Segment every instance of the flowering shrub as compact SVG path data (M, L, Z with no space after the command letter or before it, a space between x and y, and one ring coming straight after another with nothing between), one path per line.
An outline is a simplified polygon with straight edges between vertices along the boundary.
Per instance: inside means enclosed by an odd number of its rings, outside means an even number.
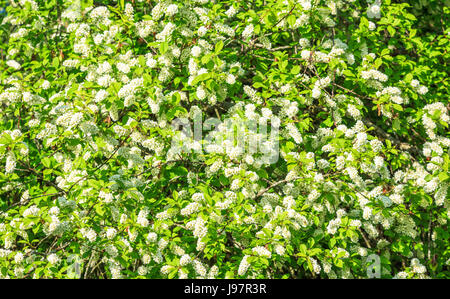
M113 1L13 0L1 2L0 75L0 278L352 278L448 278L450 261L449 232L449 132L448 73L449 49L448 8L439 1L398 1L384 0L255 0ZM427 7L436 17L417 18Z

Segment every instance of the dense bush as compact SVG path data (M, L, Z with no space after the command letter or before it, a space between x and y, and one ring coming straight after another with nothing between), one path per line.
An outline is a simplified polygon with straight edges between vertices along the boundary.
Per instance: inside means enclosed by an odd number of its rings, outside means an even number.
M448 278L450 261L449 232L449 133L448 70L449 54L448 1L332 0L257 0L109 1L17 0L1 2L0 71L0 277L5 278L332 278Z

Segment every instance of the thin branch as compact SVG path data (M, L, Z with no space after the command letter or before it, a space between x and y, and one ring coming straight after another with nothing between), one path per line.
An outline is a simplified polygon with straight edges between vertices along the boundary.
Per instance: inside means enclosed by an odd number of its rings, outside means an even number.
M281 184L288 182L288 180L284 179L283 180L276 182L272 184L266 188L262 190L259 192L258 193L255 197L255 199L258 198L271 189Z

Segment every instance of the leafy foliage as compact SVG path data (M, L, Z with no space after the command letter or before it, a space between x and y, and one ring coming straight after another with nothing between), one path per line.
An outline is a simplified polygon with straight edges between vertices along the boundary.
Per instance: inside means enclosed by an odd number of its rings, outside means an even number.
M448 278L450 261L449 232L449 135L448 70L449 54L448 1L276 0L233 1L223 0L149 1L114 1L17 0L0 2L0 57L0 278L368 278L371 256L379 257L382 278ZM209 151L207 142L182 133L172 124L180 119L205 121L210 118L241 120L251 124L266 121L280 126L279 136L264 143L260 135L222 127L217 132L257 139L268 148L278 145L276 162L259 152L252 152L248 145L224 141ZM176 151L174 144L182 144L187 151ZM210 133L204 122L203 135Z

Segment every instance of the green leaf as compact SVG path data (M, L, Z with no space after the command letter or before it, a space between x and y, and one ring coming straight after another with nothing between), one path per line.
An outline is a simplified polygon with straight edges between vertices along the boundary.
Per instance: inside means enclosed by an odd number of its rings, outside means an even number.
M142 67L146 67L146 61L144 56L142 55L140 55L138 59L139 62Z
M329 242L329 247L330 249L334 248L334 247L336 243L336 239L335 238L331 238Z
M393 37L395 35L396 31L393 27L389 25L387 28L388 31L391 37Z
M97 204L95 207L95 209L98 215L103 216L105 212L104 209L103 209L101 204Z
M176 268L174 269L176 270L171 271L168 275L168 279L172 279L176 276L178 272Z
M223 41L221 40L215 44L215 53L216 55L219 54L222 49L224 45Z
M400 130L401 126L400 125L400 121L397 117L395 120L394 118L393 125L393 129L396 131Z
M397 104L392 104L392 105L394 109L394 110L399 111L403 111L403 107L401 105Z
M167 42L163 42L161 43L160 44L160 51L161 55L164 55L167 51L169 47L169 46Z
M406 83L410 83L412 81L413 77L414 76L410 73L409 73L405 76L404 80Z
M300 253L305 254L306 256L307 250L307 246L304 244L300 244L299 249Z
M389 54L390 50L387 48L386 48L382 50L380 56L382 57L388 54Z
M198 84L198 83L206 80L210 78L211 76L211 74L209 73L205 73L203 74L202 74L196 77L191 83L192 86L194 86Z
M445 172L440 172L438 176L441 182L443 182L449 179L449 174Z
M295 65L291 70L291 74L295 75L299 74L299 73L301 69L302 68L298 65Z
M348 69L347 69L343 71L343 74L347 77L355 77L354 73L350 70Z
M359 27L360 29L365 31L369 26L369 22L367 18L364 16L362 16L360 20L360 25Z
M58 57L54 57L52 61L52 65L55 69L56 68L59 66L59 59Z
M41 161L43 165L47 168L50 168L51 162L50 158L46 157L41 160Z

